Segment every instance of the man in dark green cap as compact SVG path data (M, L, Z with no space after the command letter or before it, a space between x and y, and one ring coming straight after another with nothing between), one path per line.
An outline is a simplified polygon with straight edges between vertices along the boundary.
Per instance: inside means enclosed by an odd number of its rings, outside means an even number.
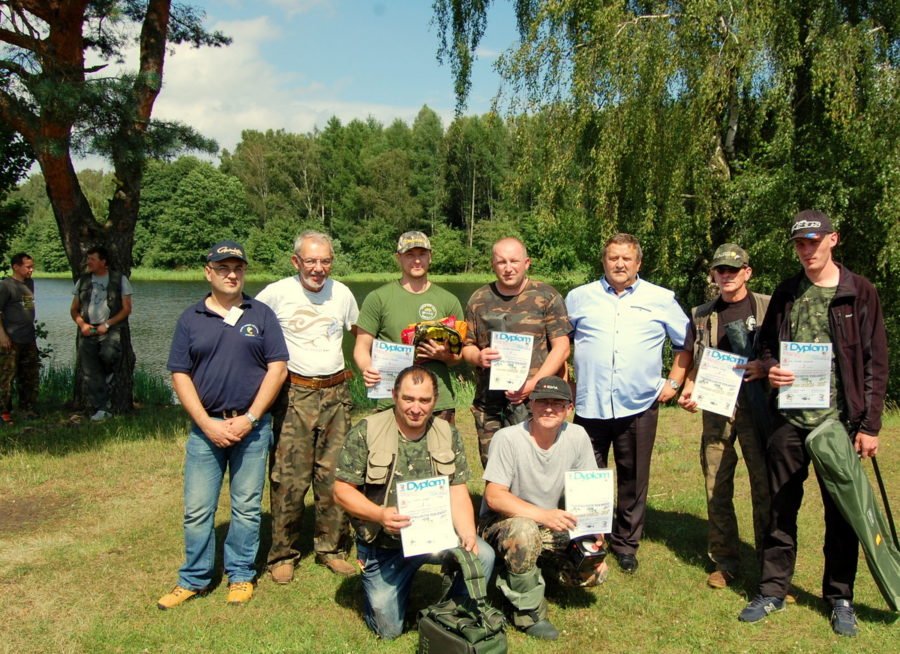
M756 550L759 555L767 524L770 502L763 444L764 435L753 415L765 411L764 369L758 360L752 360L744 367L744 380L733 416L728 417L709 411L702 411L703 427L701 442L701 465L706 481L708 520L708 555L715 567L706 580L709 587L719 589L729 586L738 575L740 538L733 500L735 472L738 458L735 443L739 443L749 474ZM749 291L747 284L752 275L748 254L738 245L726 242L716 250L710 265L710 278L720 293L711 301L692 309L685 349L693 348L694 369L690 372L678 404L690 412L697 411L697 402L692 398L695 377L705 348L713 348L748 357L753 351L758 325L763 321L770 297Z

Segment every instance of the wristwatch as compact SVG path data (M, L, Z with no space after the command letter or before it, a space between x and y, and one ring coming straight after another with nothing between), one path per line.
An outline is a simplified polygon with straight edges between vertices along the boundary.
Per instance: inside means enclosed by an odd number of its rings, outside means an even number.
M677 391L680 389L681 385L673 379L669 378L665 380L667 381L666 382L673 390Z
M255 416L248 410L245 414L245 416L250 422L253 429L257 428L259 424L259 419Z

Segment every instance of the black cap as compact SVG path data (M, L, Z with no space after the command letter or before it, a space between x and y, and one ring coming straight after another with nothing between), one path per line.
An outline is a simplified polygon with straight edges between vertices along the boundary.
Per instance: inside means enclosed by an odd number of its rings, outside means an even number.
M229 240L223 240L213 245L208 252L205 259L208 263L220 261L231 258L239 259L249 264L244 248L239 243Z
M790 232L790 239L803 238L814 238L835 232L831 219L825 213L815 210L804 210L797 214L793 219Z
M539 380L530 394L530 398L535 400L544 399L554 399L563 400L571 403L572 399L570 385L558 376L548 376Z

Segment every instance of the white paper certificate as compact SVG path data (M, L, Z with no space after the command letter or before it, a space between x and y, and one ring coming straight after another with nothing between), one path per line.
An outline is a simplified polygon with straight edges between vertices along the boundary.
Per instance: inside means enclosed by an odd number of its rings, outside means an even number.
M500 358L491 362L489 388L491 390L519 390L526 381L530 370L532 355L533 335L519 334L504 332L491 332L491 347L500 353Z
M779 366L794 373L795 380L790 386L780 387L779 392L778 404L780 409L825 408L830 407L832 343L806 343L781 341Z
M713 348L705 348L701 360L697 373L691 398L695 401L700 409L728 417L732 417L745 370L736 370L734 366L747 364L748 358Z
M372 366L381 374L381 381L367 390L367 397L374 399L391 398L394 383L399 372L413 364L415 349L413 345L398 344L375 339L372 346Z
M575 529L568 531L571 539L583 536L610 533L612 524L614 497L614 477L612 469L601 469L584 471L567 471L565 482L565 499L566 511L576 516L578 521Z
M409 516L412 523L400 531L402 545L405 557L438 552L458 545L459 541L452 524L448 476L437 477L397 483L397 509L399 514Z

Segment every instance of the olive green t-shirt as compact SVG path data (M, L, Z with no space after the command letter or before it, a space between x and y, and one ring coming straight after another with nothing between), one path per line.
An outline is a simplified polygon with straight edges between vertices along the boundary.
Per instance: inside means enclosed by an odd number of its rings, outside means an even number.
M365 296L356 326L378 339L395 343L401 343L401 333L408 325L422 321L439 320L452 315L459 320L464 320L463 308L457 297L448 291L432 283L424 293L412 293L403 288L398 280L384 285ZM455 398L452 390L450 369L443 361L426 360L421 363L438 377L438 395L435 412L455 408ZM379 410L393 405L391 400L383 400L378 403Z
M797 342L808 343L832 343L829 321L829 307L836 294L837 287L817 287L804 277L798 290L798 296L791 310L790 318L792 339ZM841 396L838 388L839 378L836 372L834 353L832 351L830 393L831 399L829 408L807 409L786 409L781 412L787 421L797 427L804 429L813 429L829 418L839 419L841 411Z

